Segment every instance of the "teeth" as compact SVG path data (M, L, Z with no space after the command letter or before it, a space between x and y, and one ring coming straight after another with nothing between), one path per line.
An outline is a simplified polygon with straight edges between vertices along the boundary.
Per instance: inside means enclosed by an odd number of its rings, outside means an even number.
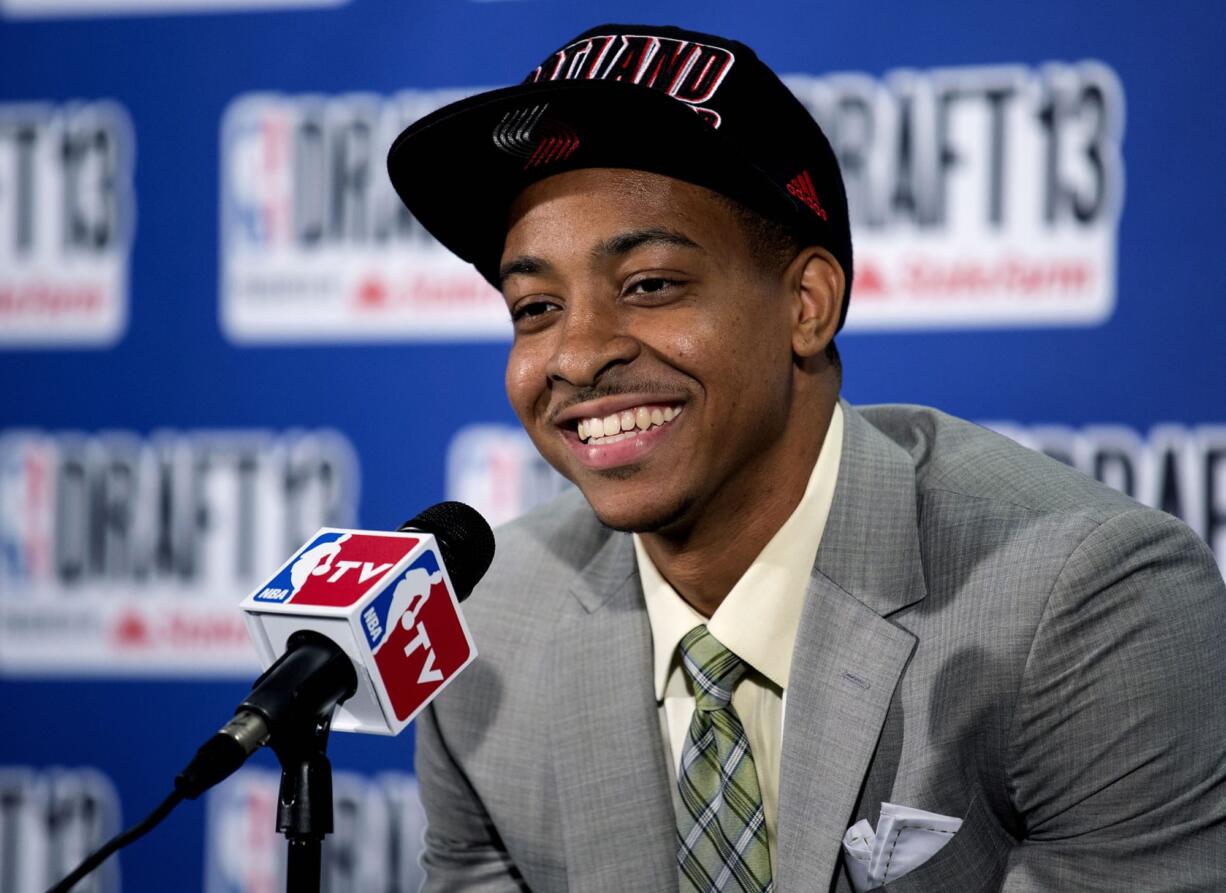
M626 410L600 418L595 417L579 421L577 428L578 438L589 443L599 438L603 442L611 442L608 438L624 439L636 431L645 431L654 426L659 426L671 421L681 413L680 407L639 407Z

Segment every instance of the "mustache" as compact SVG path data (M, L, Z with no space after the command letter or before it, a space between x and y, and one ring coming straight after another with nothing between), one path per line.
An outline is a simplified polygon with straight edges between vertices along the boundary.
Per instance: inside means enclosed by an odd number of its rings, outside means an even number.
M572 407L585 402L628 394L648 393L665 397L676 397L682 400L688 396L685 392L678 388L675 382L668 382L657 379L637 378L633 380L602 383L578 389L550 409L549 416L550 423L555 423L559 415Z

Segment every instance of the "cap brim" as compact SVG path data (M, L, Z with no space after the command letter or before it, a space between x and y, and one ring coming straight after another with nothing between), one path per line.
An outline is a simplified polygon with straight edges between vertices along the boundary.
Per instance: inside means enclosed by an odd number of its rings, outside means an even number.
M397 194L422 225L446 247L473 264L495 288L511 203L527 185L567 170L597 167L626 168L657 173L709 188L783 221L794 216L794 206L769 177L729 146L716 130L683 103L657 90L605 81L560 81L543 84L523 84L476 95L435 111L409 126L395 141L388 155L388 171ZM545 134L553 139L542 148Z

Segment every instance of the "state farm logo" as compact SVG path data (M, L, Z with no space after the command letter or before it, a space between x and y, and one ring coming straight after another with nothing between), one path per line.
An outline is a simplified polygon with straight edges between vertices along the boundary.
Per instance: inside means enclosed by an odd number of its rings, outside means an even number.
M847 327L860 330L936 327L1087 325L1107 320L1115 307L1117 229L1124 196L1123 134L1124 95L1116 74L1101 62L1052 63L1033 69L1015 66L895 71L880 80L863 74L789 77L787 83L824 128L839 158L847 188L855 249L855 280Z
M248 343L274 342L505 338L510 334L509 320L501 300L475 270L438 244L407 211L392 189L385 168L387 148L403 128L422 115L463 95L460 91L406 92L390 98L366 94L328 96L242 95L229 104L222 125L221 217L221 318L224 331L234 341Z
M108 100L61 104L0 104L0 348L51 345L107 345L119 338L127 322L128 272L134 217L133 174L134 139L128 115L121 106Z

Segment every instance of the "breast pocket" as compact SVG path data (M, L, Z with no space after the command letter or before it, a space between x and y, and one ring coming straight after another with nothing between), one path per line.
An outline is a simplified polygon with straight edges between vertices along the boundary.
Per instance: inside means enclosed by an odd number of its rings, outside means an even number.
M959 830L933 857L904 876L878 889L886 893L911 893L949 891L973 893L998 889L1002 879L1006 857L1014 842L983 805L981 796L976 795L969 807Z

